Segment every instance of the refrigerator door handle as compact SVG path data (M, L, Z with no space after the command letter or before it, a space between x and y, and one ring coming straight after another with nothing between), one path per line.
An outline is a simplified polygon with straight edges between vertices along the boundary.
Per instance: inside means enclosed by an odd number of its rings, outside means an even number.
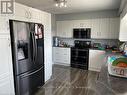
M43 67L41 67L41 68L33 72L28 74L23 74L19 76L22 77L22 78L30 76L40 71L40 69L41 71Z
M32 60L35 64L35 44L34 37L32 32L30 32L32 36L32 40L33 50L32 58L33 56Z
M34 37L35 47L35 63L37 59L37 42L35 38L36 34L35 36L35 33L33 33Z

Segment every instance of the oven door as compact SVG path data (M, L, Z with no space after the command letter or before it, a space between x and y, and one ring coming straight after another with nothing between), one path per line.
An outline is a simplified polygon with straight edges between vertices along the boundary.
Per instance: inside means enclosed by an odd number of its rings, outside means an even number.
M88 66L89 54L89 50L87 49L81 49L75 48L71 48L71 67L78 68L86 70L88 70Z

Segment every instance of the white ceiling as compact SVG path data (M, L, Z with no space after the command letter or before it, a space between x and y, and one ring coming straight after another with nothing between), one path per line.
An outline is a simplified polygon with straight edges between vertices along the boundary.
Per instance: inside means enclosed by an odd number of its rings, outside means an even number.
M54 0L15 0L16 2L24 4L38 9L46 11L52 13L56 14L60 14L75 13L84 12L97 11L112 10L118 9L120 6L120 4L121 0L66 0L67 2L67 6L69 7L65 8L56 8L54 5Z

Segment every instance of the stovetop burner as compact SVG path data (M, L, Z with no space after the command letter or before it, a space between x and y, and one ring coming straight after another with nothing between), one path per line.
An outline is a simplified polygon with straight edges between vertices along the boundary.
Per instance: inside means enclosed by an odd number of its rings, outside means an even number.
M83 41L75 40L74 44L75 44L74 48L83 49L89 49L91 46L91 41Z

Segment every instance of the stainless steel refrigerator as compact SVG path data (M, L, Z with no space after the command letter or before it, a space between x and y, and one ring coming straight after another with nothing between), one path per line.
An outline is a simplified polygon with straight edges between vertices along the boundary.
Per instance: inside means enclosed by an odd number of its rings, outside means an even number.
M43 26L42 24L32 23L16 21L10 20L10 28L11 40L13 63L14 77L15 85L15 89L16 95L34 95L40 87L44 85L44 32Z

